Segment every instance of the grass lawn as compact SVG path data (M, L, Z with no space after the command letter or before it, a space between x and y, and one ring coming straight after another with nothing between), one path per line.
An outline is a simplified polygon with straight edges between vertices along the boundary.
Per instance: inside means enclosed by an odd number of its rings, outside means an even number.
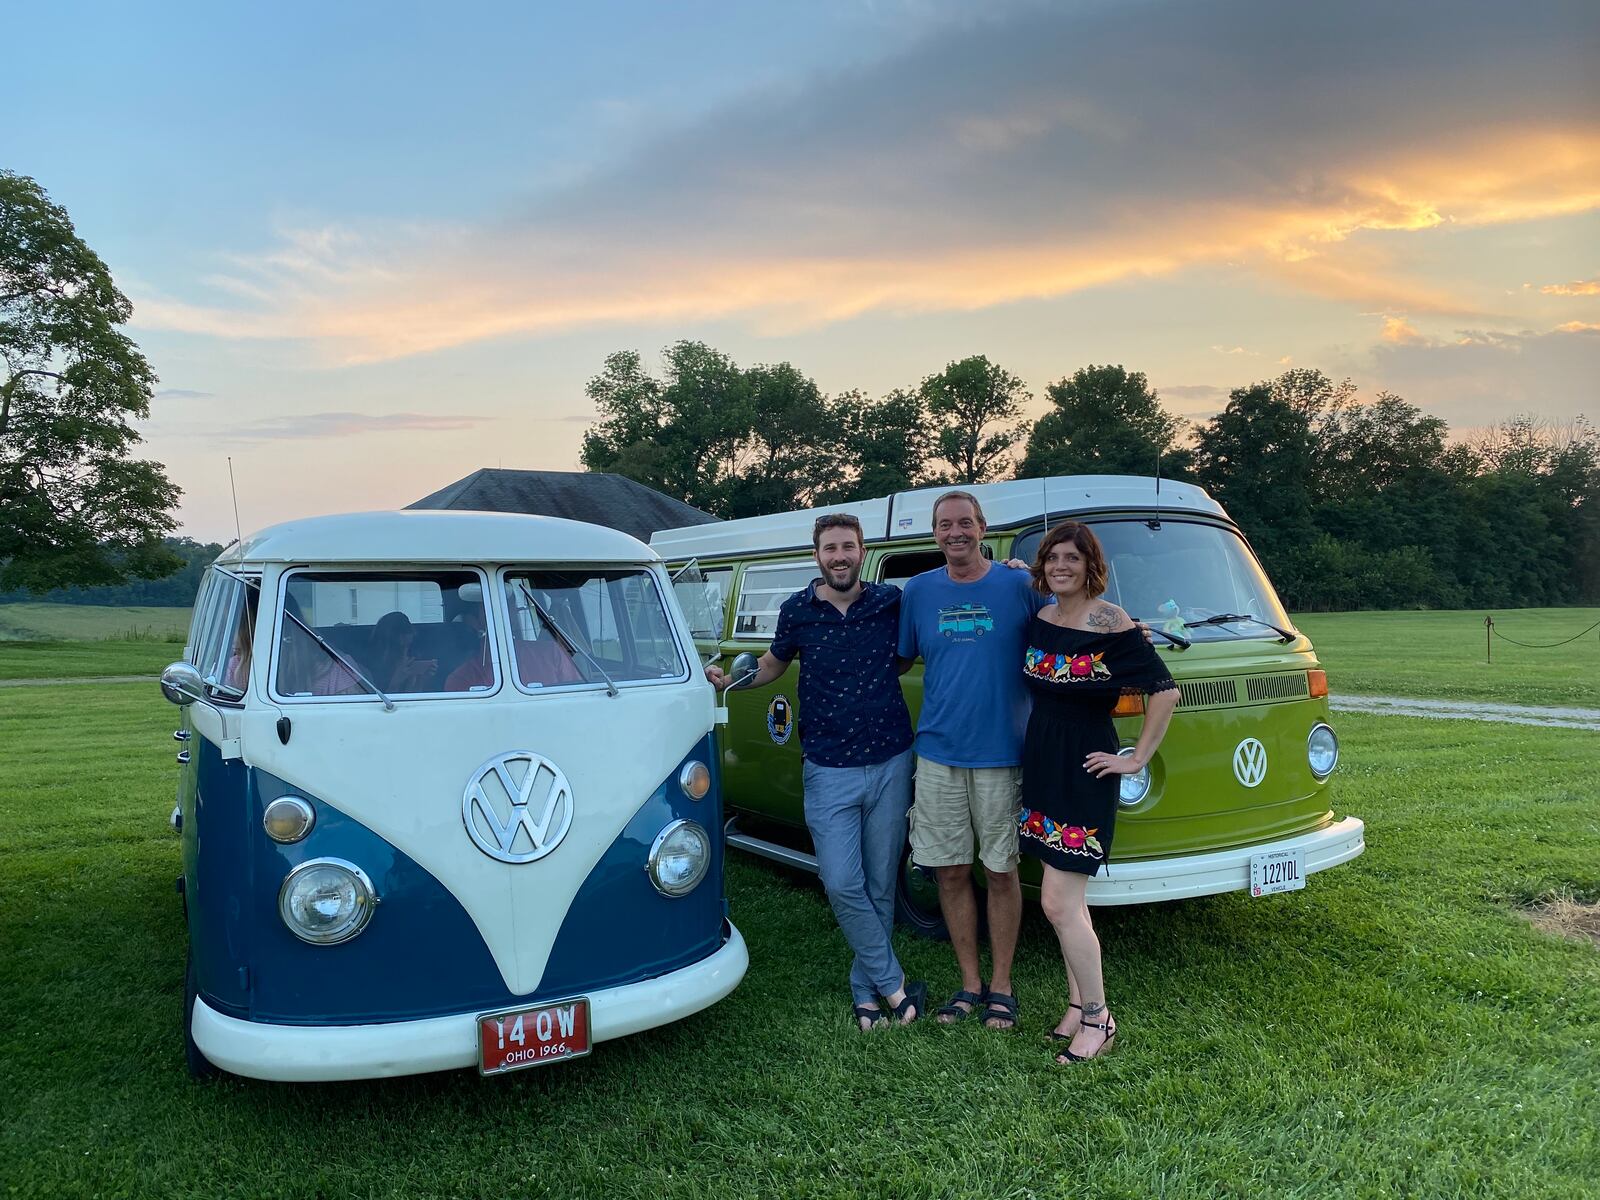
M731 908L752 949L751 974L728 1000L678 1025L598 1047L589 1059L488 1081L466 1071L385 1082L289 1086L230 1079L199 1085L186 1078L179 1029L184 933L177 895L178 843L165 824L176 781L173 709L147 684L0 690L0 1181L13 1196L927 1196L1595 1196L1600 1186L1600 952L1538 932L1514 912L1517 903L1560 892L1600 897L1600 816L1593 799L1593 733L1343 714L1338 807L1368 820L1369 852L1292 894L1255 900L1238 895L1097 913L1121 1044L1103 1063L1056 1069L1041 1038L1065 1004L1055 940L1035 908L1025 921L1016 976L1025 1030L1020 1036L926 1025L862 1037L848 1024L847 951L817 887L741 857L730 865ZM956 982L947 947L906 939L905 964L944 992Z
M0 641L0 680L40 678L56 679L81 678L108 675L158 675L165 665L183 656L182 643L131 641ZM145 684L155 696L154 684Z
M1357 693L1537 704L1600 707L1600 628L1560 648L1524 649L1497 637L1492 640L1492 664L1485 663L1485 611L1377 612L1296 615L1294 623L1312 639L1328 673L1333 693ZM1494 613L1496 630L1507 638L1530 644L1547 644L1571 637L1600 620L1600 608L1504 610Z
M113 607L48 603L0 603L0 641L19 640L101 640L108 639L160 641L175 637L180 644L189 624L191 610L187 607Z

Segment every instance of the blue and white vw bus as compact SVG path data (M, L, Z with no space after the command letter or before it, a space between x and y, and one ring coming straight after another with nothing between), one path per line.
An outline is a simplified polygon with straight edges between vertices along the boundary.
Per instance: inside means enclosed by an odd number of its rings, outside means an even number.
M673 1021L713 1004L740 983L749 958L722 894L720 767L712 737L718 709L667 576L654 551L617 530L557 519L487 513L395 512L322 517L273 526L227 549L208 573L197 599L186 657L163 673L162 692L182 706L178 826L189 948L184 1025L190 1067L276 1080L352 1079L471 1067L490 1074L577 1057L598 1043Z

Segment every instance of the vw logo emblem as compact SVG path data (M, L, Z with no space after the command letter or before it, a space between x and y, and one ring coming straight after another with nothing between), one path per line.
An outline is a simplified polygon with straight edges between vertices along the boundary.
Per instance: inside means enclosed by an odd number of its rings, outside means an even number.
M561 770L550 760L525 750L499 755L476 770L464 792L463 819L469 836L483 853L499 861L514 864L533 862L554 850L568 832L574 812L570 784Z
M1233 770L1240 783L1249 788L1254 788L1264 780L1267 769L1267 752L1263 744L1255 738L1247 738L1238 744L1233 755Z

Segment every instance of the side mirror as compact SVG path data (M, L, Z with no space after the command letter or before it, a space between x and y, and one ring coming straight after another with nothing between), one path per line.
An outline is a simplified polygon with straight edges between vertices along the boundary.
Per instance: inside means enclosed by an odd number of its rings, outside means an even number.
M204 683L197 668L184 660L169 664L161 673L159 687L165 698L175 704L185 706L193 702L205 700Z
M733 660L728 678L727 690L733 690L754 676L759 671L759 658L749 651L738 654Z

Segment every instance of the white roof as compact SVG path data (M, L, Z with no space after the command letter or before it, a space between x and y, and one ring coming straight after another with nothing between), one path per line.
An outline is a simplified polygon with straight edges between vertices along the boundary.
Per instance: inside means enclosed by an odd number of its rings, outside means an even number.
M680 561L695 557L713 558L810 547L815 517L828 512L852 512L860 519L867 542L899 538L926 538L932 535L932 508L935 501L952 487L940 486L904 492L882 499L659 531L652 536L651 545L665 560ZM1181 512L1226 518L1225 510L1198 485L1164 479L1158 485L1154 477L1100 475L1007 481L962 487L980 500L988 527L999 530L1101 512Z
M459 563L554 562L650 563L660 561L651 548L628 534L608 527L554 517L465 511L404 510L311 517L268 527L225 549L217 561L224 564L283 562Z

